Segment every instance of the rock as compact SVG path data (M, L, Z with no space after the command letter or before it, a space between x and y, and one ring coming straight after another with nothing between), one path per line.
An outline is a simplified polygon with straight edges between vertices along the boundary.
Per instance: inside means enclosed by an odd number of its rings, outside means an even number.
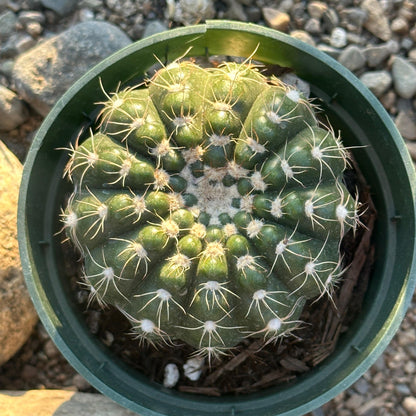
M338 49L326 44L321 44L317 45L317 47L320 51L324 52L330 56L335 59L338 59L341 53L342 52Z
M14 129L23 123L27 119L28 115L28 111L25 105L14 92L5 87L0 84L0 131L10 131Z
M364 23L364 27L371 33L383 41L387 41L391 39L392 34L387 16L385 14L380 1L376 0L364 0L361 4L361 9L367 13L367 18Z
M336 48L342 48L346 46L347 44L347 33L344 28L339 27L335 27L331 33L330 41L330 45Z
M339 25L339 18L335 10L331 8L329 8L323 13L322 17L323 25L322 25L325 30L330 33L331 32Z
M402 110L398 114L395 120L396 126L402 136L406 139L412 140L416 140L416 116L412 111L407 111Z
M404 98L411 98L415 95L416 91L416 66L414 65L404 58L400 57L395 57L393 61L392 68L392 72L394 87L398 95Z
M368 391L370 389L370 385L369 384L365 378L361 377L358 381L354 383L353 387L355 391L361 395L365 395Z
M364 398L364 397L358 394L352 394L348 400L346 401L345 405L348 409L355 410L359 410L359 409L362 405L365 399Z
M393 19L390 26L392 31L393 32L400 35L404 35L408 33L409 29L409 25L407 21L403 18L402 17L398 17L394 19Z
M173 1L168 2L168 7L173 8L169 13L175 21L179 22L185 25L191 25L199 23L208 19L214 18L216 13L213 0L179 0L178 4Z
M310 1L307 6L307 10L310 16L315 19L320 20L325 12L328 10L328 6L326 3L318 1Z
M409 413L411 415L415 415L416 413L416 397L412 396L408 396L403 400L402 405Z
M366 86L378 97L382 96L385 91L391 86L392 82L392 78L389 72L385 70L379 71L365 72L360 78L364 85Z
M321 30L320 20L319 20L315 18L310 18L305 24L304 28L305 30L306 31L313 34L318 34L322 31Z
M17 91L23 99L29 103L36 111L45 116L60 97L75 81L92 67L103 59L131 42L127 35L118 28L107 22L93 22L80 23L40 44L18 57L15 63L12 76Z
M364 67L366 63L366 59L362 49L354 45L350 45L342 51L341 55L339 56L338 61L346 67L351 71L356 71Z
M17 238L17 202L22 169L21 163L17 159L0 140L0 257L1 261L0 266L0 365L9 360L27 340L38 319L26 289L20 263ZM6 414L6 412L0 410L0 414Z
M64 16L68 15L71 11L73 11L77 3L77 0L41 0L42 5L47 8L55 12L61 16Z
M381 44L368 47L364 49L364 54L367 60L367 64L370 68L374 68L378 66L388 59L392 53L396 53L399 48L397 41L391 39L391 41Z
M290 16L286 13L274 8L268 7L263 7L262 10L264 18L268 26L276 30L287 32L290 22Z
M37 22L30 22L26 24L26 31L28 34L34 38L36 38L42 34L43 30L43 28L41 24Z
M346 28L348 31L356 33L361 33L364 23L367 18L367 13L363 10L359 8L348 8L340 11L340 15L342 22L342 26Z
M122 407L114 402L110 399L100 394L84 393L76 393L72 391L62 390L31 390L25 391L0 392L0 414L5 415L23 416L28 415L57 416L70 416L74 415L81 416L102 416L106 415L117 416L137 416L137 414Z
M290 34L291 36L304 42L313 46L315 46L315 42L313 38L306 32L302 30L293 30L295 31L291 31Z
M45 15L42 13L38 11L23 11L18 14L18 21L21 25L25 26L29 23L32 22L36 22L42 24L46 23L45 22Z
M148 21L148 22L145 27L144 31L142 35L143 38L162 32L166 30L168 30L167 29L166 25L162 22L158 20L153 20L155 21Z
M13 32L14 31L17 20L16 14L9 10L1 14L0 15L0 39L7 39Z
M226 2L228 6L228 10L224 13L224 18L232 20L245 21L249 20L248 19L243 7L243 6L239 1L235 0L226 0Z

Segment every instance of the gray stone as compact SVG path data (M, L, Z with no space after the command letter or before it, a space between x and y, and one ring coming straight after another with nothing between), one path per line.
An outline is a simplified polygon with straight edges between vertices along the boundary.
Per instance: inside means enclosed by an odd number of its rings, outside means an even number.
M11 358L27 340L38 319L26 289L21 269L17 239L17 204L20 180L22 173L22 165L18 160L0 140L0 257L1 261L0 266L0 366ZM7 414L4 410L0 414Z
M83 8L79 10L78 14L80 22L84 22L94 20L95 16L93 11L87 8Z
M335 10L331 8L329 8L323 13L322 17L323 27L327 32L332 32L339 24L339 18Z
M65 416L137 416L137 414L122 407L114 402L110 399L100 394L84 393L76 393L72 391L62 390L31 390L27 391L6 391L0 392L0 414L19 415Z
M77 0L41 0L42 5L47 8L54 11L55 12L61 16L64 16L68 14L72 11L73 11L77 3Z
M18 57L15 63L12 77L19 95L33 107L36 111L45 116L60 97L75 81L92 67L103 59L131 42L127 35L118 28L108 23L93 21L80 23L40 44Z
M185 25L192 25L208 19L212 19L215 15L216 12L213 0L179 0L179 2L173 4L175 8L174 13L174 20L181 23Z
M392 66L392 72L394 87L398 95L404 98L411 98L415 95L416 91L416 66L414 65L404 58L400 57L395 57Z
M360 78L364 85L368 87L378 98L391 86L392 82L392 78L389 72L384 70L379 71L365 72Z
M10 131L14 129L23 123L27 119L28 115L27 109L25 105L18 97L15 93L4 86L0 85L0 131Z
M145 27L142 37L144 38L167 30L167 29L166 25L162 22L158 20L153 20L155 21L148 21Z
M411 390L409 386L405 384L401 383L397 384L396 383L394 387L395 389L395 390L399 395L404 396L411 395Z
M344 9L340 11L340 15L343 25L347 30L352 32L361 33L364 23L367 18L367 12L359 8L347 8L349 9Z
M42 13L38 11L23 11L18 14L18 22L23 25L25 26L29 23L32 22L36 22L42 24L46 23L45 22L45 15Z
M16 14L9 10L1 14L0 15L0 39L5 39L9 37L13 32L14 31L17 20Z
M321 44L317 45L317 47L320 51L324 52L330 56L335 59L338 59L341 53L342 52L338 49L326 44Z
M321 32L321 29L320 20L319 20L315 18L310 18L305 24L304 28L305 30L306 31L313 34L317 34Z
M242 4L239 1L235 0L226 0L226 2L228 6L228 10L224 13L224 18L232 20L245 21L249 20L248 19Z
M364 23L364 27L371 33L383 41L387 41L391 39L392 33L389 24L388 18L383 9L380 1L376 0L364 0L361 4L361 9L367 13L367 18Z
M379 45L370 46L364 49L364 54L367 60L367 63L370 68L374 68L380 65L389 58L391 54L396 52L398 48L397 42L393 40Z
M370 386L368 382L362 377L355 383L354 383L353 387L356 392L362 395L365 395L368 391L370 388Z
M401 135L406 139L412 140L416 140L416 116L413 112L401 110L398 114L395 120L396 127L397 127Z
M346 46L347 44L347 33L344 28L339 27L335 27L331 33L330 41L330 45L336 48L342 48Z
M14 61L12 60L2 60L4 61L0 61L0 74L4 75L8 78L11 77L12 72L14 64Z
M366 59L363 52L359 47L354 45L350 45L342 51L338 61L350 70L352 71L356 71L364 67L366 63Z

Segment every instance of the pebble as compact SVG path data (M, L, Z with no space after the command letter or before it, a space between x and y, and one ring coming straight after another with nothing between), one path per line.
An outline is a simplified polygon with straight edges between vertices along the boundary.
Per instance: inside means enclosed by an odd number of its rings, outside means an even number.
M330 40L330 45L336 48L342 48L346 46L347 44L347 35L346 30L340 27L337 27L332 30Z
M410 140L416 140L416 117L414 113L409 111L400 111L397 116L395 120L396 127L404 138Z
M170 363L165 366L164 373L164 377L163 386L167 388L173 388L177 383L179 379L180 375L179 370L176 364L172 363Z
M162 32L166 30L168 30L167 29L166 25L162 22L158 20L154 20L156 21L151 21L147 22L142 35L143 38Z
M400 35L404 35L408 33L409 29L409 25L406 19L405 19L401 17L398 17L392 21L390 27L392 31L393 32Z
M44 116L48 113L50 109L65 91L82 75L93 66L112 53L129 44L130 40L119 28L106 22L98 22L92 21L80 23L40 44L18 57L13 72L13 80L18 92L37 112ZM72 64L77 61L77 65Z
M20 263L17 239L17 204L19 188L22 172L22 165L10 150L0 140L0 242L0 323L0 366L10 359L22 346L26 342L38 320L38 318L27 291L25 285Z
M262 10L264 19L268 26L276 30L286 32L288 29L290 21L290 16L286 13L274 8L268 7L264 7Z
M28 112L25 104L15 93L4 86L0 85L0 131L10 131L16 128L26 121L28 117Z
M205 20L214 18L215 14L215 9L213 0L179 0L179 2L171 1L167 2L172 10L170 13L175 21L183 24L184 25L191 25L199 23L205 21Z
M402 404L405 410L406 409L409 413L411 415L416 415L416 397L412 396L409 396L404 399Z
M320 20L316 18L311 18L306 22L304 27L305 31L306 31L312 34L317 34L321 32L321 27Z
M361 34L364 23L367 19L367 12L359 8L347 8L340 11L341 22L343 26L350 32Z
M326 3L318 1L310 1L307 6L307 10L310 16L315 19L319 21L327 10L328 10L328 6Z
M204 365L205 360L203 358L195 357L196 358L191 358L187 360L185 364L183 365L184 373L185 377L193 381L197 381L202 373L202 368Z
M381 97L386 90L391 86L392 82L392 78L389 72L385 70L379 71L365 72L360 78L364 85L368 87L377 97Z
M10 10L8 11L4 11L6 12L0 14L0 39L6 39L10 36L11 36L15 28L15 26L17 22L17 18L15 14L11 11Z
M343 50L338 59L338 61L351 71L356 71L362 69L366 64L366 58L361 48L354 45L350 45Z
M295 30L291 32L290 31L290 35L295 38L300 40L312 46L314 46L316 45L315 41L306 31L302 30Z
M371 68L376 68L389 58L391 54L397 52L399 48L397 41L391 40L391 41L377 45L373 46L369 46L365 48L363 52L365 56L367 61L367 65Z
M228 8L224 15L224 18L231 20L243 21L247 21L248 19L247 15L242 4L239 1L235 0L224 0L227 4Z
M401 97L406 98L411 98L415 95L416 91L416 66L411 63L403 57L396 56L393 61L392 68L392 74L394 85L395 90Z
M57 13L61 16L64 16L69 14L75 7L77 3L77 0L41 0L42 5L47 8Z
M367 13L367 18L364 23L364 27L375 36L384 41L387 41L391 39L392 35L388 19L382 7L381 3L377 0L363 0L361 4L361 8Z

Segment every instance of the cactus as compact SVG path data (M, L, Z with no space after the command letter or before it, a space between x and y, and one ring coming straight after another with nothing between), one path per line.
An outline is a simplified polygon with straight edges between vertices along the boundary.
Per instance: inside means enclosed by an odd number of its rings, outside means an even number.
M314 106L295 88L274 77L266 77L251 63L225 63L217 67L203 68L190 61L171 63L142 85L108 94L98 118L96 128L86 140L72 147L65 173L74 184L74 191L61 215L67 236L79 248L84 260L84 284L90 289L90 300L117 307L130 321L134 335L141 341L155 343L181 340L195 348L195 353L212 358L225 354L246 337L258 337L269 343L289 334L300 325L299 317L307 300L331 294L341 278L343 269L340 242L344 234L359 224L358 203L343 185L343 173L348 165L347 151L333 131L318 121Z

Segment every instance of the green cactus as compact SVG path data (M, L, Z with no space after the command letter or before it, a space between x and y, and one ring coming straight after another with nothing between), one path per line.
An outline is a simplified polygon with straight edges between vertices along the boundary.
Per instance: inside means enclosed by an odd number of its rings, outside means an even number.
M347 166L347 152L332 130L318 122L313 105L296 89L273 77L267 78L252 64L225 63L217 68L203 68L190 61L172 63L143 85L108 95L98 119L96 132L71 150L65 173L74 184L74 191L61 217L67 234L84 257L85 284L90 288L90 297L102 305L110 304L120 309L131 322L133 330L139 340L154 343L179 339L194 347L197 354L215 357L225 354L245 337L262 337L265 343L273 342L296 329L306 300L332 293L342 274L340 242L344 234L359 223L358 204L343 184L343 173Z

